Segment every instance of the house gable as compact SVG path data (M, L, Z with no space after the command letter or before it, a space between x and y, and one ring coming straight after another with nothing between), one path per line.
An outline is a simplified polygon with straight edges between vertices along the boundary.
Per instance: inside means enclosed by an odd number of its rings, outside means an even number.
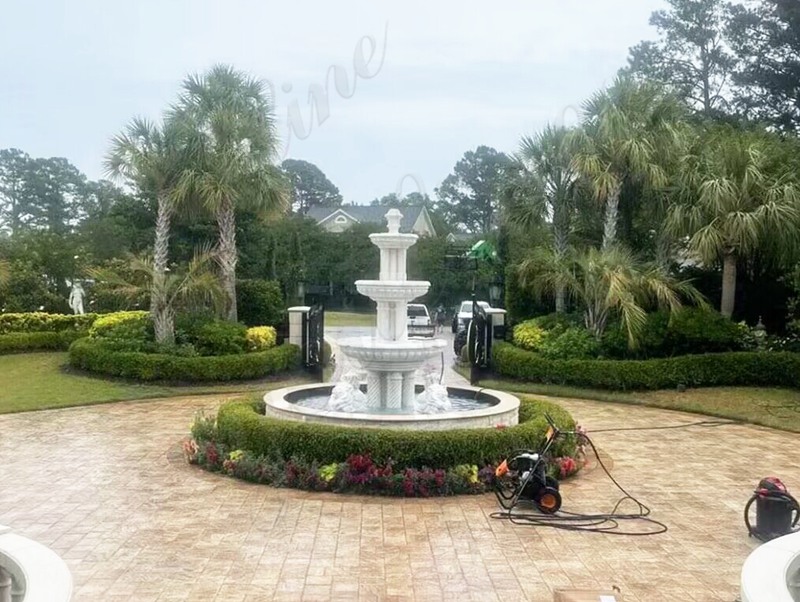
M411 231L421 236L429 236L434 237L436 236L436 232L429 214L426 208L423 205L416 220L411 228Z
M359 223L359 220L354 217L347 212L340 208L333 211L327 216L318 221L318 224L326 230L332 232L342 232L346 230L354 224Z

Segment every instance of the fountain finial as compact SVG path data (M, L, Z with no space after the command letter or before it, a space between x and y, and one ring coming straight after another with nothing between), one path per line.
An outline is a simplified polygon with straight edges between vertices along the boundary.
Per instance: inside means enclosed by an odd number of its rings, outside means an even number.
M388 232L392 234L398 234L400 227L400 223L403 217L402 213L396 208L392 208L387 212L385 216L388 226Z

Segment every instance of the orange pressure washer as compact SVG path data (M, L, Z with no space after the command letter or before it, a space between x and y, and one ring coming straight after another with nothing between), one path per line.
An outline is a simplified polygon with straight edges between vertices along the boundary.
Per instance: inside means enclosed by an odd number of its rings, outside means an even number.
M495 493L499 502L504 509L511 510L521 501L531 502L544 514L555 514L561 507L562 502L558 480L546 474L548 454L556 439L562 434L549 415L545 414L548 425L544 442L540 450L535 452L526 450L518 452L510 459L504 461L495 469L496 483Z

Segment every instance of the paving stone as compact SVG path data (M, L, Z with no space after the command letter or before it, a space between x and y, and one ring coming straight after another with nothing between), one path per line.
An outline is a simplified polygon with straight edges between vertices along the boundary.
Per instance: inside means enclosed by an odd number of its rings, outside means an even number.
M219 396L123 403L0 416L0 522L53 548L73 571L76 601L205 600L551 600L554 587L621 587L626 600L735 600L741 563L757 544L745 534L740 512L760 477L776 474L795 490L800 490L800 455L793 453L797 435L748 426L598 433L593 439L611 461L613 475L653 510L652 516L671 527L663 536L630 538L517 526L490 518L497 505L492 495L420 500L408 500L309 493L258 486L211 474L185 464L177 451L196 411L214 412L222 400ZM696 416L648 408L570 400L561 402L588 430L675 425L699 420ZM594 468L563 485L565 511L608 512L619 495L600 469Z

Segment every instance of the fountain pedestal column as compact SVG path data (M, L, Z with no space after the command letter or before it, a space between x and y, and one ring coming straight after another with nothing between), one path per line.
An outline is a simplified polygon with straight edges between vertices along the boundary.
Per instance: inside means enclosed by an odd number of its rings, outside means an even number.
M415 394L414 371L407 371L402 373L402 408L405 410L412 410L414 407Z

